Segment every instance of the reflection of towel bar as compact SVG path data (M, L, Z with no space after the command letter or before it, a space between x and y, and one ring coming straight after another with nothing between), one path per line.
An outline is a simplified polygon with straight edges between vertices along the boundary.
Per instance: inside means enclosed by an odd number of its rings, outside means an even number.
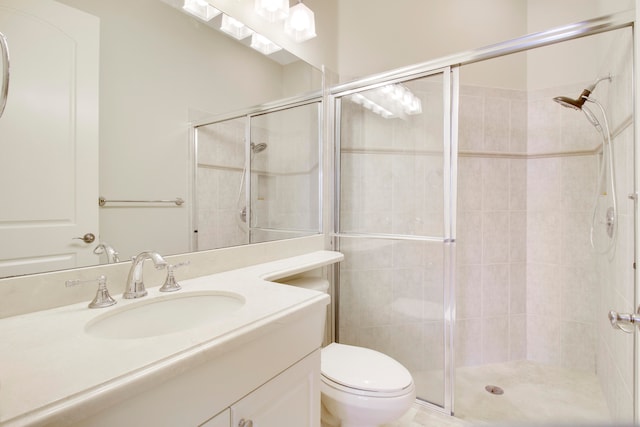
M114 202L115 203L172 203L180 207L185 201L181 198L177 198L173 200L108 200L103 197L99 197L99 206L104 206L108 203Z
M6 37L0 32L0 51L2 55L3 70L2 75L2 88L0 94L0 117L2 116L7 103L8 93L10 74L9 51Z

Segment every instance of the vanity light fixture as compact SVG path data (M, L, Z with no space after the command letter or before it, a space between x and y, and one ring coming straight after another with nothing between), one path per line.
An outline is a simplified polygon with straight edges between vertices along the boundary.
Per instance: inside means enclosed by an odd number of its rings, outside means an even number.
M255 0L254 7L255 12L259 15L266 19L270 22L274 22L285 19L289 14L289 0Z
M385 118L390 118L395 117L393 113L380 105L379 104L360 94L354 94L349 97L355 103L361 105L365 108L370 110L375 113L380 115Z
M189 13L204 21L209 21L220 14L221 11L213 7L205 0L184 0L183 9Z
M241 40L255 33L252 30L246 26L241 22L223 13L222 17L222 21L220 29L224 32L239 40Z
M285 34L297 42L302 42L308 40L317 36L315 29L315 21L314 12L300 1L289 9L289 16L285 19L284 30Z
M401 118L406 119L406 116L420 114L422 111L422 104L420 99L407 88L400 84L390 84L373 90L367 91L366 95L357 93L350 96L350 99L355 103L360 105L385 118Z
M394 105L394 108L408 115L418 114L422 112L422 107L421 100L407 88L400 84L391 84L383 87L379 90L386 98L390 104Z
M282 49L282 48L265 37L257 33L253 33L250 46L253 48L266 55L273 53Z

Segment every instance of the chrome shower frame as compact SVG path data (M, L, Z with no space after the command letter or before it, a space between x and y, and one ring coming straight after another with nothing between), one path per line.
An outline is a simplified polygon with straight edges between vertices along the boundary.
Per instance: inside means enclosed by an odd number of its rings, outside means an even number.
M559 27L531 34L496 44L373 75L334 86L330 88L327 102L330 120L334 121L333 131L334 171L335 176L333 190L334 214L333 246L339 249L339 238L344 237L365 237L341 232L339 220L340 208L340 136L339 132L340 100L343 96L392 83L399 82L441 72L451 77L451 86L449 98L445 97L445 121L450 124L448 139L444 145L448 147L449 157L445 161L445 171L450 172L445 183L449 182L450 188L445 188L445 218L449 221L445 226L447 235L443 239L426 237L417 240L439 241L451 248L450 256L445 258L445 273L444 306L446 335L445 366L444 404L442 407L428 402L418 400L418 403L449 414L453 414L454 406L455 350L453 341L455 322L455 279L454 275L455 257L457 150L459 75L458 71L461 66L467 65L551 45L624 28L635 28L635 11L626 11ZM634 376L634 395L639 396L638 372ZM367 237L390 238L396 237L415 238L411 236L365 235ZM339 272L336 272L336 294L339 295ZM634 411L637 422L639 418L637 406ZM336 325L340 319L336 313Z
M251 156L268 148L265 143L252 141L251 130L251 119L257 116L307 105L318 104L318 115L317 119L319 124L318 135L319 158L318 199L318 210L317 214L319 219L318 230L312 230L320 235L323 231L323 203L322 198L324 185L323 176L324 159L322 147L323 137L323 90L318 90L301 95L258 105L237 111L216 115L194 121L189 124L190 163L190 191L191 195L189 233L190 251L198 251L197 236L193 231L198 229L198 207L197 196L198 192L197 175L198 140L198 128L213 124L236 119L245 119L244 129L245 151L245 162L244 167L245 171L251 171ZM243 184L245 188L245 215L250 218L251 212L251 179L245 179ZM266 228L254 227L263 231L276 231L282 234L290 234L294 238L302 231L311 233L311 230L275 230ZM248 221L247 244L251 244L251 225Z

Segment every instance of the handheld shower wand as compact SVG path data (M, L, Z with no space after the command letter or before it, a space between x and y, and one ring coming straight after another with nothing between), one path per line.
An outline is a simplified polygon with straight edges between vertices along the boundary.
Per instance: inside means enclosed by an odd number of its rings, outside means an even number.
M608 158L603 160L599 171L598 184L599 188L604 185L606 173L605 172L608 166L609 177L611 188L611 200L612 206L606 212L606 232L610 239L608 245L602 250L597 251L601 253L607 253L614 247L617 236L617 205L616 196L615 173L613 155L613 148L611 142L611 138L606 111L600 102L591 96L592 92L601 81L606 80L611 81L612 77L609 75L605 77L597 78L591 85L584 89L577 99L561 96L553 98L554 101L565 107L582 111L587 119L596 129L602 136L602 154ZM591 246L597 250L594 235L595 225L597 221L599 199L601 194L598 187L596 194L592 218L590 237ZM593 112L584 104L588 102L594 104L600 109L605 129L604 130ZM605 155L605 148L608 149ZM605 189L604 196L607 193Z

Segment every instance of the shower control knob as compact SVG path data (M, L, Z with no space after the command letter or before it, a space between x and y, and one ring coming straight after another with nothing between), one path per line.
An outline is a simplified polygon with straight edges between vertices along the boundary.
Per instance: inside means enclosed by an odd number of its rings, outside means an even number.
M627 333L634 333L634 326L640 324L640 315L633 313L634 314L626 313L619 313L615 311L611 310L608 315L609 320L611 324L614 329L619 329Z

